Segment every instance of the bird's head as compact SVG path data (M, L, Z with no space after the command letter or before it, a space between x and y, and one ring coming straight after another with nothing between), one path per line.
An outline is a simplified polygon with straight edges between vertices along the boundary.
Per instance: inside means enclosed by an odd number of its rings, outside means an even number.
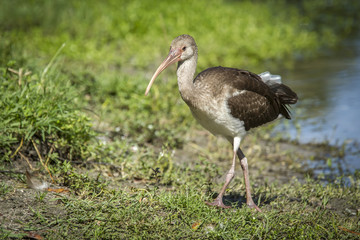
M195 41L190 35L185 35L185 34L177 37L173 40L171 44L169 53L165 60L162 62L154 74L149 83L146 90L145 95L147 95L150 90L151 87L157 76L165 69L172 64L177 62L181 62L191 58L192 57L197 53L197 47Z

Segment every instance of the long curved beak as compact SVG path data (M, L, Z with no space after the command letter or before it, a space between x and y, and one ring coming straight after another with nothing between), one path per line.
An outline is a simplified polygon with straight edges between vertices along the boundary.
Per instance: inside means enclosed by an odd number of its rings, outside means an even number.
M182 53L183 52L179 49L171 49L167 57L160 65L152 77L147 87L145 92L145 96L149 94L150 89L156 78L162 71L172 64L177 62L181 60L180 57Z

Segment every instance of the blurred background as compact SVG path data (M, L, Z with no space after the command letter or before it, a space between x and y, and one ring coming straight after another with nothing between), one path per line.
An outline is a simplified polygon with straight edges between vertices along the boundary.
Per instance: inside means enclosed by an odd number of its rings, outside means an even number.
M275 124L271 137L279 136L305 144L319 144L324 143L345 148L346 156L336 159L350 171L360 167L359 150L360 132L359 128L360 108L360 48L359 21L360 1L342 0L269 0L237 1L233 0L163 1L127 1L109 0L105 1L89 0L85 1L45 0L0 0L0 64L4 77L7 68L17 69L24 68L33 73L28 82L40 80L47 74L52 82L57 82L52 91L48 82L40 81L44 90L46 83L54 94L64 88L61 96L71 95L66 106L74 105L86 114L88 122L99 132L115 132L136 142L144 142L160 146L164 144L174 147L181 147L188 129L198 128L178 94L175 76L175 66L163 74L153 87L151 97L145 98L143 94L149 79L167 53L172 39L181 34L190 34L196 39L199 49L198 72L212 66L224 66L245 69L258 73L265 71L282 75L283 81L299 94L299 103L292 109L294 120ZM52 131L47 127L42 126L25 133L2 126L9 134L16 133L11 140L4 137L2 146L9 147L12 143L20 141L22 134L29 139L33 136L41 136ZM12 114L8 108L2 115L3 122ZM2 95L9 94L8 88L2 86ZM89 138L85 130L80 137ZM65 127L55 125L64 131Z

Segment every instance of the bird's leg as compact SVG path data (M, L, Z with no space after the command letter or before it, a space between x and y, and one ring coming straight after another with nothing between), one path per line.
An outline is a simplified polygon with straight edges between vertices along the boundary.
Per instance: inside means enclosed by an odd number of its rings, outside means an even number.
M223 208L230 208L230 206L228 206L224 205L223 200L223 196L227 188L227 187L233 178L234 177L235 169L236 155L236 151L234 151L233 159L231 168L230 169L226 176L226 180L219 194L216 199L212 202L211 203L207 202L206 203L207 205L220 207Z
M223 208L230 208L230 206L225 206L223 203L222 199L227 187L233 178L235 173L235 166L237 150L238 150L240 145L241 139L240 137L234 137L233 142L233 154L232 165L229 171L226 176L226 180L219 194L215 200L211 203L206 202L207 205L216 206Z
M240 148L239 148L237 152L243 172L244 176L245 185L246 191L246 204L251 208L253 208L260 212L261 212L261 210L254 202L252 198L251 193L248 167L247 159L243 153Z

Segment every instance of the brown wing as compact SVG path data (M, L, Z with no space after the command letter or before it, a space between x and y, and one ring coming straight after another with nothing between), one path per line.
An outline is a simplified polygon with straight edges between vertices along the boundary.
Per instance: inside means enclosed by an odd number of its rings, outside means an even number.
M228 98L228 105L232 116L239 119L244 122L245 130L249 131L248 130L255 127L262 125L275 119L278 117L279 113L271 104L269 100L265 97L254 92L248 91L244 91L236 96Z
M198 84L202 82L206 81L207 85L213 86L211 91L215 99L219 94L223 94L224 88L228 88L232 89L232 94L244 91L242 94L229 98L228 103L232 115L237 118L245 122L245 130L262 125L275 119L281 114L288 119L290 119L290 113L285 104L294 104L297 100L297 95L288 87L282 84L276 84L271 87L263 82L258 75L248 71L233 68L219 67L213 67L201 72L194 80L194 84Z
M244 90L252 92L264 97L269 101L269 107L279 114L281 106L279 99L276 94L272 91L270 87L264 83L258 75L245 70L235 69L236 68L217 67L213 67L207 69L199 74L194 80L195 85L197 81L199 82L206 81L209 86L214 86L212 90L213 97L217 97L217 95L222 94L224 87L229 87L235 92Z

